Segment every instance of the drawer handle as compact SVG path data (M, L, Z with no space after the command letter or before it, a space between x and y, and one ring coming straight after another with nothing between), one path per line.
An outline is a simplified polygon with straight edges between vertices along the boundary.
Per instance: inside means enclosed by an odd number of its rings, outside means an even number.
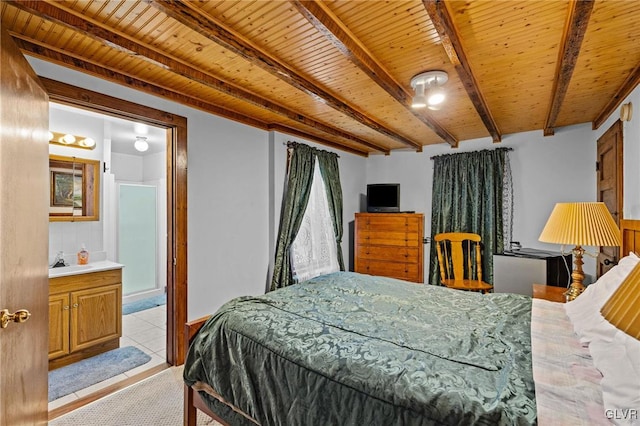
M63 308L63 310L69 310L70 309L69 305L65 305Z
M78 303L74 303L72 306L73 308L77 308L79 306Z

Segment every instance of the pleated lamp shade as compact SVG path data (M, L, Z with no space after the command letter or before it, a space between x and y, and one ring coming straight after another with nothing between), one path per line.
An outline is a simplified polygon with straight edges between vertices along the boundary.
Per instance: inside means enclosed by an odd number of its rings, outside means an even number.
M604 305L601 310L603 317L617 328L634 338L640 340L640 262L636 266Z
M620 231L604 202L578 202L576 203L557 203L554 208L539 238L542 242L580 246L619 246L621 242Z

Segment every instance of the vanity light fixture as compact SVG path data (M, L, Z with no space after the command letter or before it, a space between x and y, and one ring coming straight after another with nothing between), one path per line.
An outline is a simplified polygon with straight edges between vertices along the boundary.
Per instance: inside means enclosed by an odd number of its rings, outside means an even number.
M445 71L435 70L421 73L415 76L411 80L411 86L414 90L415 94L412 100L412 108L422 108L427 107L432 110L439 110L445 98L445 94L442 85L448 81L448 75Z
M57 145L93 150L96 146L96 142L93 138L80 136L70 134L66 134L58 132L49 131L49 143Z
M136 136L136 141L134 142L134 146L136 150L140 152L144 152L148 150L149 146L148 141L147 143L147 138L142 136Z

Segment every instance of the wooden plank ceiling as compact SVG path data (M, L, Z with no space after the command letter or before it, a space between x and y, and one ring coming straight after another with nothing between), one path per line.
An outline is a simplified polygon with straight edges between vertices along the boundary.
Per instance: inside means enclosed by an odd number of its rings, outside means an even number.
M497 144L509 133L539 130L550 136L556 127L591 122L596 129L640 81L640 1L607 0L449 1L430 0L392 1L181 1L86 0L50 1L2 0L2 28L9 31L25 54L260 128L278 131L365 156L400 150L421 151L424 145L446 143L456 148L460 141L490 136ZM447 71L446 101L440 110L412 109L411 77L426 70Z

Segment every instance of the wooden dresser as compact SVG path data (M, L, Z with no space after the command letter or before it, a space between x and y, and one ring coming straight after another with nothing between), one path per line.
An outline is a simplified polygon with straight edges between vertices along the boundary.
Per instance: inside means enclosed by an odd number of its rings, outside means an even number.
M391 277L421 283L423 282L423 229L424 223L423 214L419 213L355 213L355 248L354 271L360 273Z

